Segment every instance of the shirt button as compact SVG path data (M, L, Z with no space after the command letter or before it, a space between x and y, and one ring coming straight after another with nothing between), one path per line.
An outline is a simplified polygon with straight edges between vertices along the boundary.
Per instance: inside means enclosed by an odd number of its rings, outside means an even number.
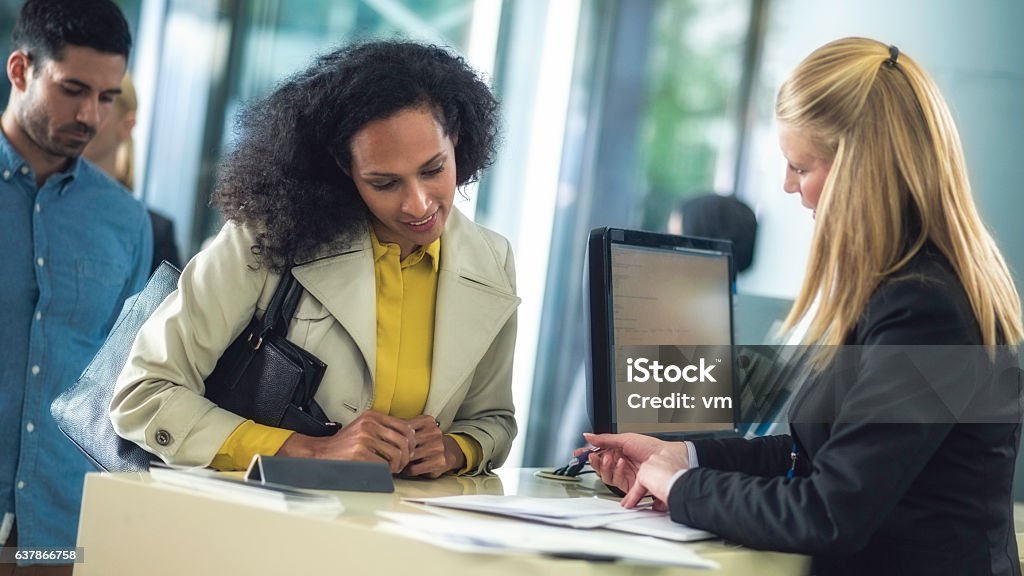
M163 429L157 431L155 435L155 439L158 444L162 446L166 446L171 443L172 439L171 435L165 430L161 430Z
M41 205L38 203L36 203L35 206L35 210L37 213L41 212Z
M43 267L45 262L43 258L41 257L39 258L37 258L37 264L39 267Z
M25 486L25 485L24 481L19 481L17 485L17 488L20 490L24 488Z
M35 315L35 319L38 321L40 321L42 317L42 313L37 311Z
M10 170L4 170L3 172L3 176L4 180L9 180L11 175L11 174Z
M33 375L38 375L40 371L40 367L38 365L34 365L33 367L32 365L31 371Z
M26 164L25 166L22 166L21 171L21 173L26 175L28 174L30 169L29 168Z
M34 431L34 425L32 422L28 422L26 425L26 431L30 433Z

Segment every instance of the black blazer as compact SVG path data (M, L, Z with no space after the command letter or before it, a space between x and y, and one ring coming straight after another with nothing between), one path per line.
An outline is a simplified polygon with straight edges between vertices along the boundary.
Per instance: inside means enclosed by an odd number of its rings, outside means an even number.
M749 547L813 555L814 574L1020 574L1013 520L1012 481L1020 433L1020 419L1003 418L999 423L946 423L924 420L917 423L891 423L816 417L832 408L871 404L891 383L868 363L858 364L852 386L831 385L827 369L798 392L790 412L792 436L694 441L700 467L689 470L673 486L668 501L673 520L717 533L727 539ZM961 284L945 258L928 245L899 274L878 287L846 343L854 345L978 345L981 333ZM793 443L799 453L794 479L786 478ZM1010 399L1015 410L1020 396Z
M151 273L157 269L162 261L166 260L177 268L181 269L181 262L175 240L173 221L157 212L149 209L147 211L150 217L153 237L153 259L151 269Z

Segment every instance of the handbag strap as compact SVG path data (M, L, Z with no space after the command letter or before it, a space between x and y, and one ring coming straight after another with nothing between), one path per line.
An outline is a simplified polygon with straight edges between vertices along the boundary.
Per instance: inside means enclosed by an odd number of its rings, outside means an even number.
M263 319L263 326L259 334L261 337L271 330L275 330L284 336L297 307L298 301L303 291L302 287L294 278L290 266L282 272L280 281L271 299Z

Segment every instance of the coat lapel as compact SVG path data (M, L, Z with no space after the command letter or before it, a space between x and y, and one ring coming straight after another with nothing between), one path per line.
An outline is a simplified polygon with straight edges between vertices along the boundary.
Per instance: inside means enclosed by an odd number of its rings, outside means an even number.
M430 387L424 413L437 416L477 365L520 302L506 276L504 268L482 232L457 209L453 209L442 238L434 330L433 354ZM293 268L293 274L306 290L321 303L352 337L362 354L372 376L376 370L376 283L370 235L366 234L349 246Z
M293 274L308 292L320 302L350 335L362 354L372 377L376 368L376 301L374 269L372 251L368 234L364 234L360 239L338 253L321 257L293 268Z
M492 342L514 312L520 301L506 276L503 262L499 262L495 253L481 231L457 210L453 208L442 239L437 300L435 310L434 345L430 388L424 414L438 415L478 364Z

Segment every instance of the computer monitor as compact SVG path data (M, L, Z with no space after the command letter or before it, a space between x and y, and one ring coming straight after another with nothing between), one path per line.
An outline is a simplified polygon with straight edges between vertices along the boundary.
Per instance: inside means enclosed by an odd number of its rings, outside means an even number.
M589 325L588 402L594 431L600 433L637 432L668 438L736 434L739 403L734 368L732 305L734 271L730 242L614 228L601 228L591 231L588 246L585 298Z

